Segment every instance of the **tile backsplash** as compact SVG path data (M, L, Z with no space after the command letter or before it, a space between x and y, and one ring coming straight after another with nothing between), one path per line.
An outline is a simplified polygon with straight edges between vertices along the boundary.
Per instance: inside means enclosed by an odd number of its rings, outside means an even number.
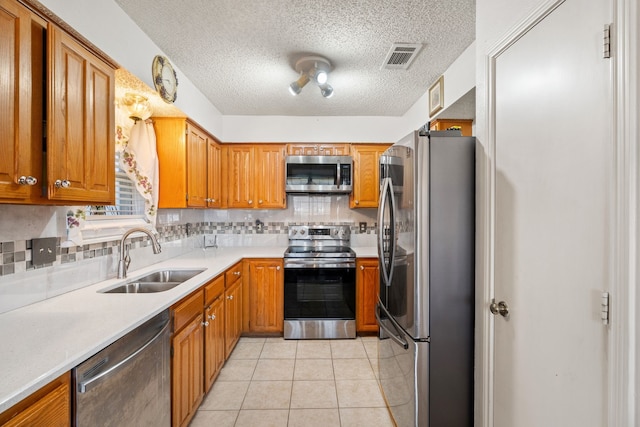
M0 313L114 277L119 253L119 239L79 246L66 247L60 243L65 242L66 230L65 226L67 207L0 205ZM363 242L363 238L375 233L376 209L351 210L348 206L348 196L311 196L297 195L288 197L288 208L280 210L224 210L160 209L156 228L163 247L162 255L154 255L148 250L136 251L151 244L146 236L134 238L132 247L134 263L131 268L136 269L180 255L185 252L202 246L204 233L220 235L218 241L221 246L252 245L286 245L289 225L347 224L351 226L352 241ZM53 263L42 266L33 266L31 254L31 238L57 237L56 259ZM359 225L362 221L368 224L364 233L360 232ZM256 219L264 224L262 232L257 229Z

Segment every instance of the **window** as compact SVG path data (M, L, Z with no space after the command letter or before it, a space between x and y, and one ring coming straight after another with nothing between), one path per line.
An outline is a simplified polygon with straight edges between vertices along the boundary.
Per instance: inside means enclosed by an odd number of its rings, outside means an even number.
M115 205L99 206L88 206L87 211L88 215L134 216L144 216L145 201L136 188L135 183L131 180L120 166L120 152L116 152L115 159Z

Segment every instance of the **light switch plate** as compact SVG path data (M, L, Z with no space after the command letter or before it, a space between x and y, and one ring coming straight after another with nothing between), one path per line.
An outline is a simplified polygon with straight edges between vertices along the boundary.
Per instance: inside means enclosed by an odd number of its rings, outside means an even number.
M48 238L40 238L32 239L32 264L35 266L40 266L53 263L56 259L56 246L57 238L53 237Z

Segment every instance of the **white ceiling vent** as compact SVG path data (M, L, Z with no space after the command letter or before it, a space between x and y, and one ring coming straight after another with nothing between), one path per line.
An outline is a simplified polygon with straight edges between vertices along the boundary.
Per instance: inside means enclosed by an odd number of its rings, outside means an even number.
M422 47L422 44L398 43L394 43L388 53L381 68L388 69L407 69L415 58Z

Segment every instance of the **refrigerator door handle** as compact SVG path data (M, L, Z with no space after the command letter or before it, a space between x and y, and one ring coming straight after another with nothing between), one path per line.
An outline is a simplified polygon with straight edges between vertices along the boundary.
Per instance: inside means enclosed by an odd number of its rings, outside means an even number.
M380 316L380 311L384 309L379 302L376 306L375 314L377 322L380 328L384 330L392 340L402 347L406 351L409 347L408 343L403 339L401 334L396 335L396 334L388 329L383 323ZM393 322L391 322L396 332L400 332L397 328Z
M389 238L389 247L390 251L389 262L389 266L385 263L384 242L384 209L388 200L390 211L390 226L392 230L395 226L395 204L392 189L392 183L391 178L386 177L383 181L379 203L378 216L378 254L381 272L384 282L387 287L391 286L391 282L393 271L393 260L395 256L395 230L390 231ZM388 197L391 192L391 198Z

